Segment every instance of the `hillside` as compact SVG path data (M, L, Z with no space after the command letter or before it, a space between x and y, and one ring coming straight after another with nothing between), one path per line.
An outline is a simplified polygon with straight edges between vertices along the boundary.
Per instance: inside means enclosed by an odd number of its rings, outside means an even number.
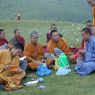
M12 20L16 19L16 15L17 11L21 11L20 12L22 16L22 19L27 20L37 19L40 20L53 20L71 22L84 23L86 20L91 19L91 12L90 8L87 3L86 0L0 0L0 20Z

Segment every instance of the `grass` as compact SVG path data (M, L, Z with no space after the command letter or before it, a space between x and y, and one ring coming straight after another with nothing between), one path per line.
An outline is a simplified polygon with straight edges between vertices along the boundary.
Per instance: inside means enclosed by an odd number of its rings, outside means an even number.
M42 83L38 83L37 86L29 87L23 87L23 89L21 89L14 91L0 91L0 95L95 95L95 73L92 74L88 76L84 77L79 76L74 70L74 64L71 65L72 70L68 75L64 76L56 76L56 71L53 71L53 72L50 76L44 77L44 82ZM37 30L39 32L40 36L39 42L43 44L45 44L46 38L45 34L49 31L49 27L52 22L48 21L39 21L33 20L35 21L22 21L18 22L14 21L0 21L0 28L1 28L5 29L6 33L6 37L7 35L8 39L11 39L13 35L13 30L16 28L20 29L22 34L25 38L26 40L26 44L29 40L29 32L34 31L32 30ZM82 24L73 23L69 22L70 23L64 22L54 22L57 24L59 32L61 32L64 36L64 38L69 42L67 43L71 46L72 44L76 46L80 46L79 45L81 41L81 36L79 31L85 26ZM36 87L40 85L46 85L46 89L42 90ZM26 80L23 81L25 82L30 81L31 79L31 77L27 76ZM36 74L35 76L34 74L33 77L37 78Z
M14 29L18 28L19 29L20 29L22 35L25 37L27 43L29 40L29 34L30 32L35 30L35 31L39 32L40 37L39 42L43 44L47 43L46 42L46 33L50 31L50 26L52 23L56 23L58 27L58 31L63 34L64 38L67 40L69 45L73 45L77 46L78 44L78 47L80 43L79 43L81 40L80 31L82 27L83 29L84 25L82 24L73 23L69 22L64 22L60 21L58 22L54 21L50 21L34 20L26 20L28 21L24 20L19 22L15 21L7 21L1 20L0 23L0 28L4 28L6 33L7 38L10 40L12 37L14 33L13 34Z
M24 1L18 0L0 0L0 20L12 20L16 19L17 10L18 11L20 11L22 18L22 19L29 20L36 19L41 20L39 19L46 20L50 20L65 21L67 22L68 21L82 23L86 22L89 19L91 19L91 10L86 0L69 0L71 1L67 0L22 0Z
M53 74L49 76L45 77L44 78L44 82L42 83L38 83L38 85L36 86L29 87L25 87L22 89L14 91L0 91L0 95L95 95L95 89L94 91L95 85L95 81L94 83L95 78L95 74L92 74L88 76L84 77L82 77L77 74L73 71L73 70L72 68L72 72L69 74L65 76L56 76L56 72L54 71L53 70ZM46 85L46 89L42 89L42 90L37 88L37 86L39 86L40 85ZM31 78L29 77L26 78L29 80L31 80ZM72 67L74 67L73 65Z

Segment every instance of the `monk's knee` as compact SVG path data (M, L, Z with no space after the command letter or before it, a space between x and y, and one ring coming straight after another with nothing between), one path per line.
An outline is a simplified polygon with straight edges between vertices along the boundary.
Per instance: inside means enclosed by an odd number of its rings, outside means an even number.
M53 64L55 62L51 59L47 59L46 61L46 65L49 66Z
M29 64L28 62L28 67L33 70L35 70L38 66L38 64L31 62Z

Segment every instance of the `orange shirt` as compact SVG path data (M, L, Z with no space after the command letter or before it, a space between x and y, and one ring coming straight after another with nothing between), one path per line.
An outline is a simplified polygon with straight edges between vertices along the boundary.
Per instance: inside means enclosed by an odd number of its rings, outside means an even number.
M51 38L49 42L48 43L48 51L49 53L53 53L55 48L59 48L61 50L66 54L68 54L66 55L70 54L70 51L68 46L66 42L63 38L60 37L58 41L59 42L56 42Z
M41 60L43 57L43 46L39 44L35 45L32 43L30 43L26 45L24 51L24 56L32 58L35 60Z

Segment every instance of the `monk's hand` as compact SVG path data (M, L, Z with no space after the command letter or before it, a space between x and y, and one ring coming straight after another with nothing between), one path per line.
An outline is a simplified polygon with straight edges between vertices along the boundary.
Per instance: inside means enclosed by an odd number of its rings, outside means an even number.
M19 67L16 72L19 72L17 73L24 71Z
M46 61L43 57L42 62L43 63L47 62Z
M36 64L38 64L38 65L42 63L43 62L37 61L36 60Z
M10 69L10 65L6 65L5 64L4 69Z
M80 55L82 55L86 52L85 51L81 49L78 51Z

